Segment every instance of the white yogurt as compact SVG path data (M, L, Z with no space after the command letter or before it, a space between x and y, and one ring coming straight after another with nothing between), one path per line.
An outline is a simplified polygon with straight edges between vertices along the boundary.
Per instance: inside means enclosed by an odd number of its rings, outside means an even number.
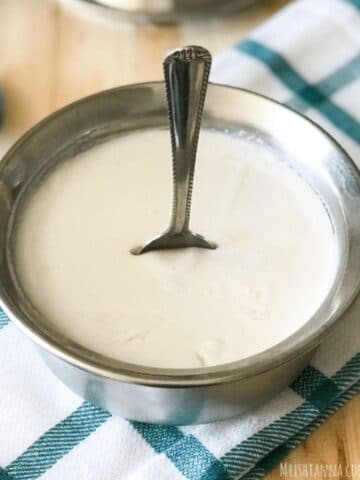
M25 292L51 325L79 344L109 357L143 365L170 368L209 366L234 361L260 352L283 340L301 327L318 308L327 292L333 276L333 239L330 221L318 197L295 173L276 159L271 151L241 138L204 130L201 135L196 171L191 222L193 230L218 243L218 250L189 249L153 252L136 257L129 253L131 248L144 242L165 229L170 219L172 192L169 131L148 130L126 135L96 147L64 163L51 174L31 198L20 223L17 240L17 264Z

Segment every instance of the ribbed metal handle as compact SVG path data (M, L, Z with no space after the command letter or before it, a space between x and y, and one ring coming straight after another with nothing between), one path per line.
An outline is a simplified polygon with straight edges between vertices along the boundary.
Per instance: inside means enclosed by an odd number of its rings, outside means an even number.
M192 190L196 156L202 115L211 63L211 55L205 48L197 46L188 46L171 52L164 60L164 71L166 87L171 135L173 159L173 170L174 188L172 217L170 227L171 234L179 234L188 231L190 215Z
M167 230L142 246L133 248L131 252L137 255L153 250L175 248L196 247L200 248L215 249L217 245L201 235L190 231L189 227L193 181L199 134L211 63L211 55L205 48L197 46L188 46L173 51L164 59L164 72L167 96L172 148L173 166L173 203L170 224Z

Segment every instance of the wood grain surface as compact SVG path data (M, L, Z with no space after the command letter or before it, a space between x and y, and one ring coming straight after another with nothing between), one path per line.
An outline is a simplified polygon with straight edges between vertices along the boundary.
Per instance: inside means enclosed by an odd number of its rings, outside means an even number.
M178 45L196 43L204 45L215 54L222 49L236 42L255 26L260 23L286 4L288 0L265 0L243 12L225 19L212 19L205 23L194 21L174 26L163 26L119 24L100 22L92 18L86 18L49 0L0 0L0 87L6 94L7 115L5 124L0 133L0 155L4 153L19 135L50 112L74 100L99 90L127 83L159 79L162 75L161 61L165 51ZM343 468L342 474L330 477L336 479L341 478L360 479L360 396L357 396L309 437L306 441L288 456L286 462L293 465L312 464L338 464L359 466L352 476ZM268 480L280 478L320 478L302 475L284 475L279 466L267 476Z

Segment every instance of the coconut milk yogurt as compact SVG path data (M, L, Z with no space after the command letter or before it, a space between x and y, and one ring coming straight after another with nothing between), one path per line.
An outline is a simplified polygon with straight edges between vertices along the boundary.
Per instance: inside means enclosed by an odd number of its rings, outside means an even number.
M217 250L189 249L150 252L140 256L130 254L131 248L145 242L165 229L170 219L172 195L170 140L168 130L150 129L123 135L82 153L54 169L30 198L19 223L16 239L16 258L18 274L25 293L49 324L67 337L91 350L116 359L141 365L169 368L187 368L216 365L238 360L260 352L283 340L302 326L319 307L332 282L334 249L331 223L319 198L297 174L278 159L272 150L242 137L209 130L201 131L195 176L191 223L192 229L219 244Z

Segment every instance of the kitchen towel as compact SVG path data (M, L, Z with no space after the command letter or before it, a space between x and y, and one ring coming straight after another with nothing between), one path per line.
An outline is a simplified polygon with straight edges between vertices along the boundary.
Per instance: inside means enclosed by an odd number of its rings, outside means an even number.
M258 479L281 460L321 423L360 390L360 300L358 300L319 349L312 362L294 383L271 401L241 417L208 425L177 427L143 424L112 416L107 412L84 401L71 392L47 370L30 342L8 320L4 313L0 312L0 480L56 479L97 480L187 479L194 480ZM360 0L299 0L292 3L255 31L245 40L219 55L214 62L212 80L252 89L283 102L313 119L334 135L360 167Z

